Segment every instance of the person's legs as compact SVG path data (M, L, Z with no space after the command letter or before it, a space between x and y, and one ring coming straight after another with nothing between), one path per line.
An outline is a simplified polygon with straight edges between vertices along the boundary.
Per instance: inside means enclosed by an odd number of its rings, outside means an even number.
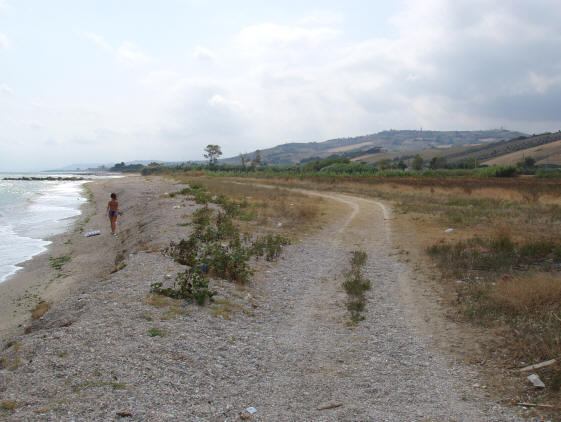
M116 225L117 215L113 215L115 216L108 217L110 218L111 228L112 233L115 234L116 232Z

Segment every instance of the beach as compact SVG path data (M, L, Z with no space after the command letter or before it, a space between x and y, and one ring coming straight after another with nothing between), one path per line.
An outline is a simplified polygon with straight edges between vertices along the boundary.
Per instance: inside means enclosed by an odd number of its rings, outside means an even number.
M144 231L138 232L139 219L143 218L145 213L149 213L154 198L150 195L153 189L159 193L173 188L173 182L142 183L143 178L134 175L122 178L101 179L88 182L85 189L91 193L91 199L81 206L82 213L67 231L45 239L52 243L47 246L47 250L20 265L22 269L0 284L0 336L5 335L28 321L32 310L39 301L46 301L54 303L71 293L77 291L106 276L114 269L116 257L119 253L123 256L149 241L150 233L143 237ZM111 236L109 223L105 210L111 191L119 195L120 209L123 214L118 220L118 225L121 236L115 239ZM61 270L54 269L52 260L61 257L70 257ZM83 235L94 230L101 230L101 235L89 237Z
M308 192L322 197L323 205L343 210L320 228L294 239L277 262L254 262L255 274L246 285L211 276L210 288L217 293L206 307L149 293L152 283L170 283L186 268L161 252L165 247L188 236L190 215L201 206L185 195L166 195L187 187L166 178L128 176L121 179L98 180L89 184L93 198L84 206L82 216L71 231L54 238L47 252L32 259L14 278L0 286L3 330L0 336L0 415L9 421L32 420L56 421L97 420L165 421L380 420L523 420L519 414L478 386L487 382L476 369L437 347L422 329L411 300L419 302L422 291L408 299L402 292L411 288L409 270L392 252L391 209L379 201L332 193ZM367 309L360 324L350 327L340 275L356 247L369 251L364 274L374 285L367 295ZM111 235L105 209L111 191L117 193L120 207L117 238ZM48 312L31 320L29 311L39 298L53 302ZM13 298L31 296L29 305L15 306ZM70 257L56 269L49 258ZM102 235L84 238L84 232L99 229Z

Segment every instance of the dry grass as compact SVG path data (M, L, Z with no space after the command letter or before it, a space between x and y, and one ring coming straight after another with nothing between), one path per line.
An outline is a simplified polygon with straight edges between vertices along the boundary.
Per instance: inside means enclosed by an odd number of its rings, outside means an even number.
M503 277L494 287L490 293L490 299L495 304L506 314L514 316L525 315L529 314L542 316L549 313L557 315L561 306L561 279L558 274L548 273L533 273L535 274L525 275L514 277Z
M278 186L274 187L258 186L264 181L260 180L255 181L241 178L228 178L210 177L202 175L193 178L193 172L188 175L173 175L174 179L182 183L199 183L204 185L212 195L225 195L231 200L243 205L240 209L240 221L242 229L258 225L261 231L276 232L280 231L295 234L318 227L322 222L322 211L324 200L319 197L308 196L301 193L288 190Z
M49 302L44 301L40 301L35 307L32 311L32 319L38 319L42 317L50 308L53 305Z
M163 295L158 294L154 293L149 293L143 301L144 303L155 307L159 307L178 306L179 301L174 299L169 298Z
M2 400L0 403L0 409L9 411L13 411L19 407L18 403L16 401L12 400Z

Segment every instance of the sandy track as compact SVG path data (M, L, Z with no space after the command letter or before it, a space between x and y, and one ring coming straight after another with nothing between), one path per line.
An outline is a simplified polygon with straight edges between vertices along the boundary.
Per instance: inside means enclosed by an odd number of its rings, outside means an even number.
M126 268L55 305L31 335L17 337L19 352L12 347L2 353L8 360L18 355L22 365L15 371L0 370L0 392L3 398L23 403L8 419L17 420L112 420L118 411L131 413L131 420L237 421L249 405L258 409L250 420L263 421L493 420L518 420L515 414L493 402L476 384L483 384L474 370L454 364L452 358L431 348L428 339L417 333L407 315L407 301L402 300L403 280L408 269L391 254L390 211L379 202L347 195L312 193L347 204L349 213L320 231L287 248L278 264L262 264L254 285L246 288L215 280L221 302L228 304L201 308L189 304L182 313L169 317L167 308L158 308L144 303L150 284L180 270L180 266L158 253L135 253L131 246ZM150 206L141 210L132 206L128 213L136 216L123 231L122 244L131 243L137 226L145 229L143 237L158 246L177 238L181 214L192 211L194 205L181 199L161 199L153 184L150 189L135 189ZM369 253L365 274L371 280L373 289L368 294L365 318L356 329L350 330L340 275L347 265L351 250L362 249ZM146 333L156 326L166 335L151 337ZM343 404L333 409L317 410L324 405Z

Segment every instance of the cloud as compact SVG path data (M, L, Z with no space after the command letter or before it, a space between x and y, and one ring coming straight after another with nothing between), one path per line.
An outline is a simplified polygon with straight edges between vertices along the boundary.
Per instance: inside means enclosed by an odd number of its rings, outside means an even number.
M112 53L114 50L105 40L103 37L97 34L90 32L85 34L85 36L96 44L103 49L107 51Z
M112 46L101 36L93 32L89 32L85 34L85 36L105 51L115 57L118 62L130 66L134 66L143 65L151 62L152 58L144 52L133 43L129 41L124 41L120 46L116 48Z
M4 94L8 94L9 95L13 94L13 90L6 84L4 83L0 83L0 93Z
M327 10L318 10L298 20L298 24L306 26L310 25L315 26L328 26L341 23L344 19L343 13Z
M4 34L0 33L0 51L8 49L9 46L10 48L10 43L8 39Z
M297 26L291 26L267 23L248 26L240 31L235 40L236 49L248 58L261 61L265 64L271 59L288 64L297 63L301 66L309 62L306 56L310 50L317 49L336 39L341 31L327 27L316 27L312 28Z
M132 42L126 41L116 50L116 53L118 60L128 65L134 66L146 64L152 61L151 57L146 54L142 51L135 45Z
M217 58L215 53L212 51L206 48L202 47L198 45L195 49L193 56L196 59L200 61L207 62L216 62Z

